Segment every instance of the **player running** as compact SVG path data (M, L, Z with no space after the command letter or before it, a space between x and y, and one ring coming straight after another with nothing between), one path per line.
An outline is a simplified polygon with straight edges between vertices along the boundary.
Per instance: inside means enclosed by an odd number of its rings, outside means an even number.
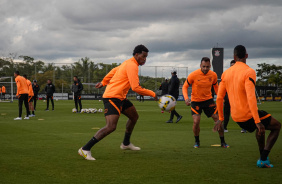
M17 86L17 92L16 96L18 99L19 112L19 116L16 118L13 119L16 120L22 120L22 107L23 101L26 109L26 114L27 114L25 118L23 119L29 119L29 114L28 99L28 95L29 91L27 83L25 78L21 76L20 75L19 71L15 71L17 72L14 72L15 81Z
M32 114L30 113L29 117L35 117L33 103L34 94L31 81L29 80L28 80L26 75L23 75L23 76L26 80L28 87L29 90L28 97L29 111L32 111Z
M130 88L135 92L141 95L151 96L155 98L156 102L158 100L157 95L153 91L142 88L139 84L138 69L138 65L144 65L149 51L144 45L137 45L134 50L132 58L125 61L119 66L111 70L104 78L102 82L97 83L96 88L100 88L107 85L106 89L103 95L103 99L105 110L104 110L106 122L106 126L99 130L90 140L87 144L78 150L79 155L83 157L88 160L96 160L91 155L90 149L97 143L115 130L121 113L128 117L125 134L123 142L120 147L121 149L140 150L140 148L135 146L130 142L130 138L133 130L138 119L138 114L134 106L126 97L127 93Z
M54 112L54 106L53 95L55 92L55 86L53 85L51 80L49 78L47 81L47 84L45 88L47 103L47 109L46 107L45 111L49 111L49 98L51 101L52 105L52 109Z
M37 80L33 80L32 89L33 87L34 96L33 101L34 99L34 110L36 110L36 103L38 99L38 93L40 89L40 87L37 83Z
M83 86L81 82L80 81L77 76L75 76L73 77L74 83L72 85L72 90L74 93L75 109L76 107L77 113L80 113L82 108L81 97L81 91L83 90ZM78 104L79 102L80 109L78 112Z
M199 136L200 130L200 122L202 110L208 118L211 117L213 118L214 122L218 121L218 117L216 105L214 101L212 96L211 89L213 87L216 95L218 91L218 86L217 77L216 73L210 70L211 65L210 64L210 59L207 57L203 57L201 60L200 69L195 71L190 74L184 84L182 89L186 105L190 106L191 104L191 109L193 121L193 130L195 139L195 143L194 148L199 148L200 144ZM218 131L220 137L221 143L221 147L226 148L230 146L225 143L224 136L224 130L222 125ZM191 96L192 100L188 98L188 88L191 84L192 90Z
M248 57L245 46L239 45L234 48L234 60L236 61L235 65L231 67L224 72L222 76L222 80L220 84L217 98L217 102L219 114L219 119L217 123L214 128L218 130L223 120L224 122L223 104L223 100L227 91L228 95L231 108L231 116L236 123L242 128L250 132L256 131L256 136L260 152L260 158L257 162L257 166L260 167L270 168L273 167L268 158L270 152L278 137L281 128L281 124L268 113L262 110L258 110L255 89L256 76L256 72L246 64L246 60ZM270 131L270 132L265 145L265 129Z

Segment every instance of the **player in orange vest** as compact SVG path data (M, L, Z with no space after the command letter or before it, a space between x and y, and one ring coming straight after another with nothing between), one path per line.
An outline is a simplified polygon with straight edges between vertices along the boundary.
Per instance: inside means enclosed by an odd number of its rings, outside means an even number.
M96 160L91 155L90 149L97 143L116 129L117 124L121 113L128 117L125 134L123 142L120 147L122 149L128 149L137 151L141 149L133 145L130 141L131 134L133 130L138 119L138 114L134 106L126 97L127 94L130 88L135 92L141 95L150 96L154 97L155 100L158 100L157 95L153 91L143 88L139 85L138 68L139 65L144 65L149 51L144 45L139 45L135 47L133 53L133 57L125 61L119 66L111 70L104 78L102 82L97 83L96 88L100 88L104 86L107 86L105 91L103 95L103 99L105 110L104 110L106 122L106 126L100 129L90 140L87 144L79 149L78 152L81 156L88 160Z
M24 119L29 119L29 115L28 98L28 94L29 92L27 83L25 78L21 76L20 75L19 71L15 71L17 72L14 72L15 81L17 86L17 92L16 96L18 99L19 111L19 115L16 119L15 117L14 120L22 120L22 107L23 101L25 106L27 115L26 116Z
M29 117L35 117L33 104L33 100L34 94L32 84L30 80L28 80L26 75L23 75L23 76L26 80L28 87L29 91L28 98L29 107L29 111L32 111L32 115L31 113Z

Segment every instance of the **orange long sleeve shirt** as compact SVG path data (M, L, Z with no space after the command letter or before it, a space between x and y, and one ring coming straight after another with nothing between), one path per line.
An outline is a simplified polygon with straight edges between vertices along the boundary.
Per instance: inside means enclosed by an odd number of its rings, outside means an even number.
M21 76L17 76L15 79L15 80L17 87L17 95L22 94L28 94L29 92L28 86L25 78Z
M191 84L192 88L191 99L192 102L200 102L212 99L211 87L213 86L214 90L217 95L218 89L217 74L214 72L210 70L209 70L207 74L205 74L200 70L202 69L198 69L190 74L189 75L182 88L183 95L185 100L188 99L188 88Z
M117 98L121 100L125 99L129 89L131 88L133 91L141 95L143 95L155 97L155 93L153 91L146 89L142 88L139 84L138 69L139 64L138 63L133 56L132 58L125 61L119 66L111 70L107 76L106 74L106 76L101 83L104 85L107 85L106 89L103 95L103 98Z
M34 96L34 94L31 81L27 79L26 80L28 87L29 91L28 96Z
M2 93L6 93L6 89L5 86L2 86Z
M231 109L231 116L235 122L244 122L254 117L255 123L260 123L260 119L259 117L257 103L255 90L256 72L246 64L242 62L237 61L234 65L225 71L222 75L222 80L219 86L219 91L217 97L217 106L218 110L219 118L222 122L224 120L223 105L223 100L227 91L229 99Z

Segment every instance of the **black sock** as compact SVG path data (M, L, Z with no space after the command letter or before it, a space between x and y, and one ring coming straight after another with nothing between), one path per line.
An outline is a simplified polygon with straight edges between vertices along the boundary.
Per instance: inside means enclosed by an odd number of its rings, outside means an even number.
M130 141L131 133L125 133L123 144L126 146L130 144Z
M224 136L222 137L220 136L221 143L225 143Z
M33 110L32 113L34 115L35 115Z
M263 150L261 154L261 159L262 161L266 161L268 156L270 152L269 150Z
M195 142L199 142L197 143L201 142L199 140L199 136L194 136L195 138Z
M263 149L258 151L260 152L260 155L262 155Z
M100 141L95 138L96 137L92 137L88 143L84 146L81 148L84 150L90 151L89 150L98 142Z

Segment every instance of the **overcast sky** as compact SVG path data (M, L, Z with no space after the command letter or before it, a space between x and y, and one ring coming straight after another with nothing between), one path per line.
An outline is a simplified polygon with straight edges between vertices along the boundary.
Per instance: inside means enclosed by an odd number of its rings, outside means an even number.
M245 45L249 54L248 64L255 69L257 64L263 62L282 65L282 0L251 0L247 2L243 0L198 0L144 0L140 1L128 0L56 0L0 0L1 13L0 18L0 55L5 57L9 53L16 53L20 55L27 55L46 62L63 63L72 63L83 57L89 57L93 62L114 63L120 63L131 57L133 48L139 44L144 44L150 50L146 66L167 66L188 67L189 73L199 67L200 59L204 56L211 56L211 48L217 45L225 49L224 58L226 70L232 57L233 48L239 44ZM169 76L167 69L159 69L157 75ZM144 72L153 67L142 67L141 71Z

